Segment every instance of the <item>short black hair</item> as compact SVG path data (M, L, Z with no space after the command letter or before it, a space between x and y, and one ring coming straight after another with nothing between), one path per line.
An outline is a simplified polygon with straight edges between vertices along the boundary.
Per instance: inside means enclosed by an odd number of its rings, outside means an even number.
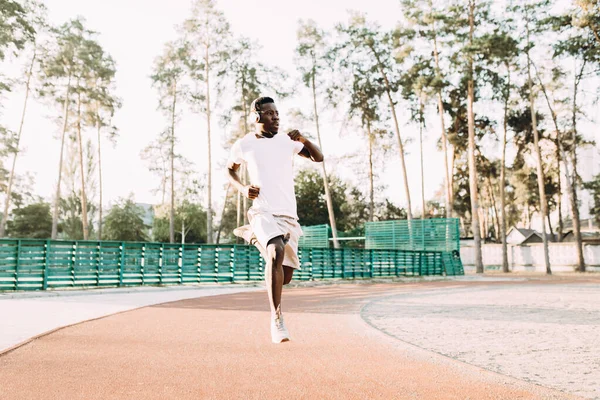
M261 111L261 106L264 104L271 103L275 103L273 98L269 97L260 97L256 99L253 102L255 109L255 111Z

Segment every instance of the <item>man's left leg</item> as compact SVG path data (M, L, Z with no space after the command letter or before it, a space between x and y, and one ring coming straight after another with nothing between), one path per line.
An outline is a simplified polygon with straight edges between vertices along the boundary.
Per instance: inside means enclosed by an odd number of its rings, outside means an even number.
M286 285L290 283L292 279L294 271L294 268L284 265L283 264L284 278L283 284Z

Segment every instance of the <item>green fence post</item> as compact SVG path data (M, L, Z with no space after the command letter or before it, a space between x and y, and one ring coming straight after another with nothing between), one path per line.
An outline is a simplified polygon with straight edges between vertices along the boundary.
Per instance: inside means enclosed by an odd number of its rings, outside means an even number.
M178 261L178 278L179 284L182 284L183 280L182 272L183 268L183 255L185 243L184 245L183 242L179 248Z
M251 253L246 249L248 248L244 247L244 265L247 269L248 275L247 273L248 279L248 281L251 281L251 269L252 265L250 261L250 257L249 257Z
M345 258L346 249L342 247L341 251L339 251L341 259L342 267L341 265L342 271L342 279L345 279L346 272L345 271L345 262L346 256Z
M309 251L309 260L310 264L309 275L309 280L314 280L313 271L313 248L310 248Z
M219 282L218 269L219 249L216 247L214 247L214 249L213 253L214 257L213 262L214 282L217 283Z
M369 274L370 278L373 278L374 274L374 264L373 266L374 260L373 262L374 256L374 250L369 250L369 259L370 263Z
M235 280L236 261L235 257L236 249L236 245L233 245L230 252L230 266L231 280L232 284Z
M100 278L99 280L100 274L101 264L101 260L102 242L98 240L98 243L96 247L97 254L96 255L96 285L94 286L99 287L100 285Z
M75 283L75 269L76 259L77 241L75 241L72 246L71 261L71 283L73 287Z
M141 255L141 259L140 261L141 267L140 271L141 275L141 284L142 286L145 285L145 266L146 262L145 261L146 250L146 246L145 242L142 246Z
M44 264L43 285L43 290L46 290L48 287L48 272L49 274L48 267L48 258L50 247L50 241L46 239L44 247Z
M159 284L163 285L163 274L162 269L164 262L164 244L161 243L160 249L159 252L159 263L158 267L159 277Z
M124 274L124 270L123 272L124 266L124 262L125 258L124 254L125 248L125 243L121 242L120 246L119 261L119 286L123 286Z
M202 247L200 246L198 246L197 251L197 266L196 270L197 274L197 282L200 283L201 281L201 257Z
M15 262L14 281L14 290L18 290L19 275L20 261L20 240L15 241L17 245L15 248Z

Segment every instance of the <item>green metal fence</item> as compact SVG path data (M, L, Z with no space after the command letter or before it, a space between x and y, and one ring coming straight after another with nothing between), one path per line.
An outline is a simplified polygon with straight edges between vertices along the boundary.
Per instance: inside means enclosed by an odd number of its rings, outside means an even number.
M446 266L446 274L451 275L463 275L464 271L460 256L460 239L459 220L455 218L441 218L437 219L411 220L396 220L372 222L365 223L365 249L389 249L419 251L424 250L441 252Z
M321 225L314 225L310 226L302 227L303 234L299 240L299 247L322 248L329 248L329 239L331 236L331 228L326 224Z
M66 241L1 239L0 244L0 291L29 290L40 290L58 288L74 288L155 285L258 281L264 278L264 262L259 253L254 247L245 245L190 245L150 243L93 241ZM449 267L441 251L417 250L384 250L312 248L299 248L301 268L295 275L296 280L344 279L401 276L443 275Z

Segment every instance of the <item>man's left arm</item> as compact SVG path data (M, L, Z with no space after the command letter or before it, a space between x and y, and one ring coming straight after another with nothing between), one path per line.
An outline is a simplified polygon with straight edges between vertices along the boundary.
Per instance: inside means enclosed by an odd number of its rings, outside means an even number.
M321 151L318 146L317 146L308 139L302 135L299 131L294 130L288 133L288 135L293 141L297 141L303 144L303 148L298 154L315 162L323 162L324 157Z

